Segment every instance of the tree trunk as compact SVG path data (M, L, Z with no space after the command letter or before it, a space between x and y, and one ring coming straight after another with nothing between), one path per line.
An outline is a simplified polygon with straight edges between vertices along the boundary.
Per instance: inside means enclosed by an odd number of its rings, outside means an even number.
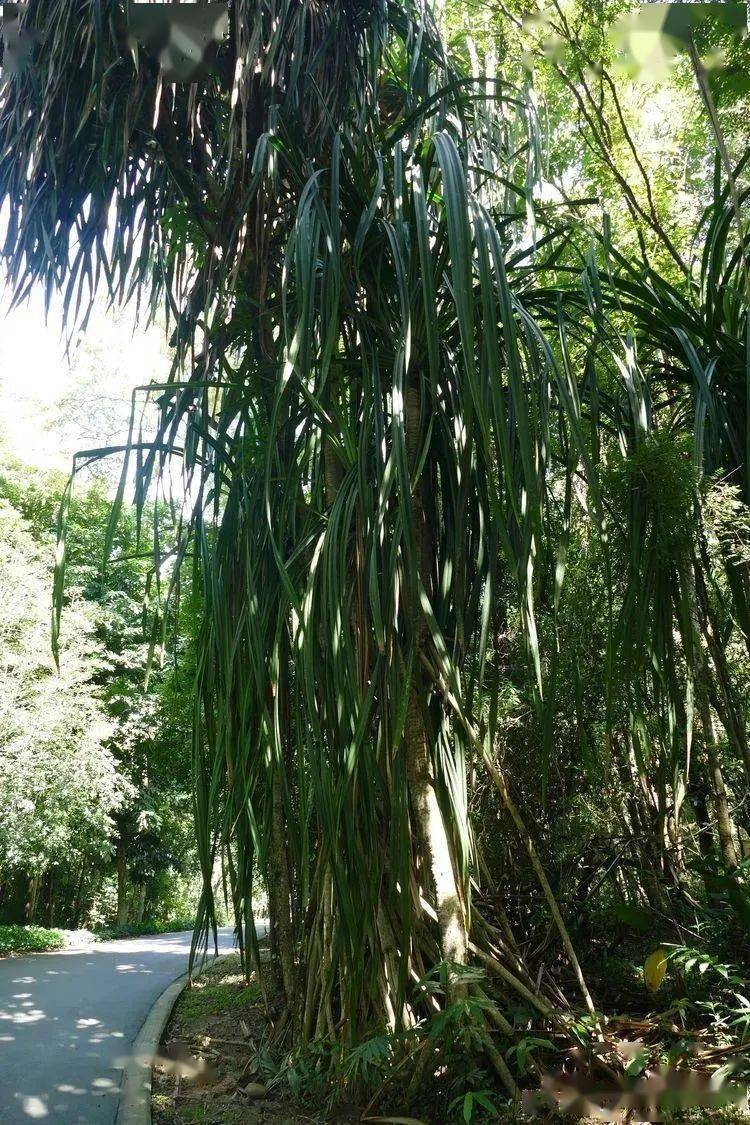
M699 570L699 580L697 584L697 591L700 603L700 625L702 634L716 672L716 678L719 690L712 693L712 701L726 731L730 744L738 758L742 761L747 781L750 782L750 748L745 727L742 702L739 698L732 678L730 668L718 632L708 592L702 575ZM707 553L703 551L702 558L704 567L708 567L709 561Z
M116 857L117 877L117 925L126 925L129 917L128 902L128 874L126 849L124 841L121 837L117 845Z
M712 831L708 807L708 791L702 777L694 792L692 802L698 833L698 844L701 857L708 862L714 855L714 847Z
M33 923L36 912L41 878L41 874L35 874L29 880L27 901L25 905L25 921L29 924Z
M725 783L718 753L716 732L711 707L711 691L710 668L703 645L704 639L696 595L695 568L692 564L683 568L682 578L688 598L693 635L695 687L707 765L708 780L711 791L720 852L724 869L727 897L738 919L744 927L750 926L750 902L736 876L738 861L734 832Z
M56 886L55 869L51 867L48 876L47 894L45 916L46 914L46 924L50 929L53 925L54 919L54 910L56 894Z
M465 965L467 958L467 935L464 909L458 891L452 861L449 841L432 778L429 750L420 703L420 696L425 681L417 672L413 677L408 703L404 735L410 793L416 821L432 879L440 936L441 953L445 961Z
M84 859L81 865L79 877L77 883L73 906L72 919L72 925L74 929L78 929L80 925L83 895L83 890L86 868L86 863Z
M411 605L410 609L415 637L415 659L407 706L404 737L410 796L418 833L432 883L439 929L441 954L445 961L454 964L466 964L468 957L468 938L465 911L455 876L449 839L435 789L429 747L422 706L426 685L418 657L427 640L424 617L417 605ZM423 586L429 590L429 532L424 509L424 484L421 478L415 487L412 499L412 522L418 569ZM405 426L408 464L413 468L418 453L420 410L420 392L418 386L409 386L406 392L405 411ZM452 992L454 996L465 991L453 981Z
M714 810L722 858L727 869L731 870L737 867L738 861L734 840L734 828L731 817L725 784L718 756L716 733L710 706L705 692L701 692L700 709L709 779L712 791Z
M146 896L146 884L144 883L137 885L131 920L140 925L144 919Z
M703 882L709 900L713 900L720 892L716 876L713 830L709 810L709 790L705 778L701 775L697 782L692 795L692 805L695 816L699 851L703 862Z

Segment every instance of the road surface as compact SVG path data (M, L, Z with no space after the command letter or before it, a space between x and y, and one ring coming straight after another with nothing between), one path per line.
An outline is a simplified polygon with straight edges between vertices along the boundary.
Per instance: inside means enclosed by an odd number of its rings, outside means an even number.
M187 970L191 934L179 933L96 944L79 950L0 959L0 1122L4 1125L42 1121L50 1125L111 1124L117 1115L122 1070L137 1034L155 1000L174 979ZM231 928L220 931L220 952L230 952L233 944Z

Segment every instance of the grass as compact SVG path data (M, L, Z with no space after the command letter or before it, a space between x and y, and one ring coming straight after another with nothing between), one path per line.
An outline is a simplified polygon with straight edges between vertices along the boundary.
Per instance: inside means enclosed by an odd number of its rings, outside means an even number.
M167 1095L154 1095L152 1106L160 1124L194 1122L203 1125L246 1125L260 1119L255 1116L249 1116L250 1111L246 1105L234 1107L223 1106L216 1108L209 1105L181 1106L177 1109L171 1096Z
M241 1009L258 1001L260 994L260 988L256 981L246 986L241 970L239 956L231 955L224 960L209 973L196 981L191 988L184 992L179 1002L178 1011L180 1019L190 1021Z
M59 930L35 926L5 925L0 927L0 956L5 956L13 954L44 952L62 949L65 945L65 935Z

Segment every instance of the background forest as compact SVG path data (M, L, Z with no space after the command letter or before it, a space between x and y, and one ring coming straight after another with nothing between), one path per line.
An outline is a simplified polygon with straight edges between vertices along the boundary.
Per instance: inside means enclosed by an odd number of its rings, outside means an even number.
M637 1078L661 1062L747 1083L750 934L750 249L748 245L748 43L711 20L681 36L671 62L633 60L608 34L629 5L573 0L528 12L523 4L444 4L234 0L213 70L192 85L164 83L147 48L129 43L122 4L35 0L27 17L49 49L6 87L0 112L0 191L5 205L7 282L19 300L34 285L61 293L70 326L81 322L97 287L166 319L172 353L155 386L136 390L129 435L78 458L78 469L128 445L119 484L73 489L8 460L1 472L3 689L0 866L5 917L77 925L197 910L196 947L208 942L223 909L235 919L247 978L258 973L271 1020L264 1066L296 1091L387 1114L409 1109L431 1121L489 1119L577 1052L587 1076ZM268 895L271 961L262 966L253 918L258 892ZM57 501L61 501L52 633L59 675L45 637ZM184 879L199 870L199 898L191 901Z
M69 929L152 930L162 925L192 926L197 896L190 774L190 692L194 610L185 605L180 636L173 634L169 650L145 687L149 635L143 624L148 614L149 557L136 550L135 519L126 517L117 538L117 561L104 568L104 546L112 494L112 473L90 474L70 511L71 548L64 648L58 674L50 642L50 619L57 518L68 475L51 466L44 441L38 446L35 465L19 460L27 433L12 426L27 406L37 426L51 434L55 446L84 445L92 429L118 428L127 412L130 384L105 352L80 344L68 374L44 408L24 394L11 366L19 357L4 355L4 402L8 432L0 450L0 583L2 663L0 861L0 924L34 923ZM11 331L23 338L24 325L17 329L11 317ZM58 363L67 368L60 341ZM37 944L50 940L40 933Z

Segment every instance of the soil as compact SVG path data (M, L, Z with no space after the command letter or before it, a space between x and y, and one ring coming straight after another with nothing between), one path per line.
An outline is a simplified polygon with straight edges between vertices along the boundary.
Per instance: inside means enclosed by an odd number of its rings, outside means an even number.
M248 985L243 976L238 954L221 958L179 998L163 1036L159 1059L153 1070L152 1114L155 1125L179 1125L198 1122L219 1125L321 1125L356 1121L358 1117L317 1113L295 1101L287 1088L274 1087L272 1067L265 1065L265 1045L270 1029L258 982L253 977Z

